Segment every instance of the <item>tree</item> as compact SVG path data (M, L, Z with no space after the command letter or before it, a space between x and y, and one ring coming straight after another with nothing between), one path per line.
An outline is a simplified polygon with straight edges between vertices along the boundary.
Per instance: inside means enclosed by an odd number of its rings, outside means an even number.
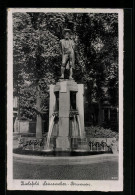
M36 90L35 86L39 83L44 97L42 103L47 110L48 106L48 100L49 96L48 91L48 85L53 84L57 81L60 74L61 58L59 45L59 41L62 37L62 32L64 28L70 28L73 32L72 38L76 41L76 71L74 71L74 78L79 83L84 83L87 88L87 92L86 97L89 103L98 102L99 106L102 101L107 97L112 105L117 106L118 90L118 14L100 13L32 13L13 13L14 25L14 78L14 87L18 86L20 92L20 96L21 118L35 120L36 113L32 108L36 102ZM24 90L29 87L32 89L30 90Z

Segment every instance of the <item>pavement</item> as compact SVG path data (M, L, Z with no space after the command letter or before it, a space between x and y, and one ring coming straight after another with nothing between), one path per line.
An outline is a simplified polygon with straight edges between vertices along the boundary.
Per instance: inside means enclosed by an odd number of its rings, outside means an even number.
M116 154L103 154L84 156L68 156L64 157L62 156L56 157L42 156L22 155L13 153L13 178L16 179L37 179L70 180L117 180L118 178L118 155ZM16 144L15 143L14 148L16 148Z
M56 180L54 179L65 180L113 180L118 179L118 156L114 155L103 155L105 154L99 155L75 157L50 157L30 156L26 156L22 155L14 154L13 163L13 178L16 179L51 179Z
M13 178L16 179L46 179L51 180L49 179L58 180L117 180L118 178L118 162L116 161L110 161L102 162L87 164L86 165L82 164L70 165L71 164L63 165L46 165L40 164L42 165L36 164L31 164L20 162L14 161L13 166Z

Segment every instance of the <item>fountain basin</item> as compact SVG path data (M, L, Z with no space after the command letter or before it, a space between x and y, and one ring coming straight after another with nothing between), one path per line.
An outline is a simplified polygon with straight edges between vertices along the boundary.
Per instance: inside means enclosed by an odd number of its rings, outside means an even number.
M112 152L110 151L90 151L82 150L66 151L60 151L44 150L40 151L36 150L38 151L34 150L22 150L22 148L17 148L13 150L13 153L18 154L24 155L39 156L44 156L44 157L48 156L50 157L61 156L65 157L63 156L70 156L68 157L73 156L71 157L75 156L73 157L80 156L87 156L91 155L106 154L112 154Z

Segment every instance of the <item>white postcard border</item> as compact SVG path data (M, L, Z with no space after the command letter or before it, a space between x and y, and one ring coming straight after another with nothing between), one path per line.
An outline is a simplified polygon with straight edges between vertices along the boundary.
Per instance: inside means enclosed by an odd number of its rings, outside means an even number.
M123 35L124 37L123 28L123 9L100 9L78 8L7 8L8 16L8 24L7 29L8 39L7 46L8 50L7 61L8 65L7 66L7 189L10 190L39 190L37 191L43 190L56 191L54 190L61 191L123 191ZM114 181L104 180L99 181L97 180L25 180L25 182L38 182L40 185L24 185L26 186L21 185L24 180L13 180L13 155L12 151L13 143L13 133L12 129L13 125L13 119L12 121L13 115L13 28L12 13L15 12L74 12L78 13L82 12L87 13L87 12L96 13L118 13L119 35L119 180L112 180ZM52 183L52 185L47 184L43 185L45 183ZM74 182L74 185L71 183ZM60 182L62 182L61 184L60 186Z

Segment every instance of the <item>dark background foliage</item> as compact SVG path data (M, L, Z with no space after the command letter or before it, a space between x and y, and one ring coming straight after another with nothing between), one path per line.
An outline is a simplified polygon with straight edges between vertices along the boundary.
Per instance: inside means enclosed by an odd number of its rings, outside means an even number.
M13 13L13 30L14 34L13 39L14 47L13 45L14 75L14 93L17 93L19 97L20 118L22 119L35 120L36 114L33 108L36 102L36 87L38 82L42 93L42 109L48 109L49 103L49 92L48 94L49 84L54 84L58 79L60 75L61 57L59 42L63 37L62 32L64 28L69 28L73 31L72 38L76 42L75 61L75 65L74 78L77 83L84 83L86 91L85 92L85 99L88 103L90 105L95 102L100 105L103 100L108 99L112 106L118 106L118 15L111 13L38 13L34 13ZM46 111L46 116L47 118L48 113Z

